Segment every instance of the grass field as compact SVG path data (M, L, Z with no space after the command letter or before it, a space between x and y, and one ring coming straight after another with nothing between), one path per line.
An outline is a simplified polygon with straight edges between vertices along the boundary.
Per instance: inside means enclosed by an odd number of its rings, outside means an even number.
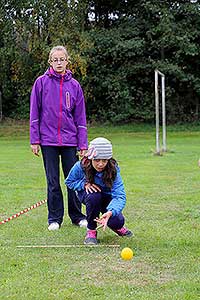
M47 232L47 209L45 204L22 215L0 226L0 243L1 247L0 262L0 299L67 300L94 300L98 299L123 300L131 299L138 300L191 300L200 299L200 170L196 164L200 155L200 128L177 128L170 127L167 136L167 140L169 152L161 156L152 155L155 148L155 135L154 128L149 126L130 126L89 128L89 139L99 136L104 136L113 141L114 151L114 156L119 163L127 194L127 204L124 212L126 219L126 225L135 233L135 237L129 239L116 237L108 228L105 233L99 230L98 237L102 246L92 247L82 246L85 233L85 229L72 226L66 213L63 225L58 232ZM0 129L0 221L46 198L46 185L41 157L34 157L30 151L27 123L2 125ZM123 261L120 257L120 250L126 246L132 248L135 254L134 258L130 261ZM77 245L77 247L65 248L24 248L18 246L33 246L36 245ZM119 245L119 247L106 247L106 245Z

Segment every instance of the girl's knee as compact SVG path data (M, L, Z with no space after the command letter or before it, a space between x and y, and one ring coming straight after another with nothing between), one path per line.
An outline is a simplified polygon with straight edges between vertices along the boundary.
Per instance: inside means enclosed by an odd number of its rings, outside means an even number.
M88 202L96 204L100 204L102 199L102 196L100 192L93 192L95 193L91 193L87 194L87 196L85 200L86 204Z
M97 192L95 193L91 193L87 194L86 199L84 200L89 201L100 202L101 200L101 193Z
M108 222L108 227L110 227L112 229L119 229L123 227L125 222L124 216L121 213L118 215L110 218Z

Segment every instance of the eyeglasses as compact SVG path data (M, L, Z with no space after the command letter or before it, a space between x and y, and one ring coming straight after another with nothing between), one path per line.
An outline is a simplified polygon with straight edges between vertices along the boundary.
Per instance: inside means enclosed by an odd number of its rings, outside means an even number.
M68 60L65 58L54 58L56 59L51 59L51 62L56 63L60 62L61 63L65 62L66 61Z

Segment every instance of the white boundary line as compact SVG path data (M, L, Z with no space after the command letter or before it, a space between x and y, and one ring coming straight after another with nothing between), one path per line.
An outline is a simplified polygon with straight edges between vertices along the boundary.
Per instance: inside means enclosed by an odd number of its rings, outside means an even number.
M121 246L117 244L110 244L106 245L106 244L101 245L97 244L98 245L20 245L15 247L20 248L85 248L89 246L90 247L99 247L114 248L118 248Z

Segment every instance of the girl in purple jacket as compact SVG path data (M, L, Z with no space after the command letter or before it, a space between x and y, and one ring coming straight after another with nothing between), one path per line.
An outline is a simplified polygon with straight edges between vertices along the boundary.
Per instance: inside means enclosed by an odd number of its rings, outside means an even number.
M80 201L86 205L86 211L88 224L86 238L85 236L84 244L89 245L97 245L97 224L105 230L106 226L110 227L117 235L122 236L131 237L133 233L124 226L125 220L122 211L126 202L126 196L123 183L117 163L112 157L112 144L105 138L100 137L91 141L88 152L82 160L74 165L65 181L66 185L71 189L76 191Z
M87 147L87 132L86 121L85 104L83 92L79 82L72 77L72 72L66 69L69 61L69 57L66 49L62 46L57 46L52 48L49 55L49 68L43 75L37 78L33 86L31 95L30 116L30 140L32 152L38 157L40 149L42 153L47 182L48 216L48 230L58 230L63 222L64 210L63 196L60 184L60 159L65 179L71 168L78 161L77 150L80 151L80 156L83 156ZM68 213L72 223L81 226L87 226L87 222L84 215L81 212L81 205L73 191L68 188Z

